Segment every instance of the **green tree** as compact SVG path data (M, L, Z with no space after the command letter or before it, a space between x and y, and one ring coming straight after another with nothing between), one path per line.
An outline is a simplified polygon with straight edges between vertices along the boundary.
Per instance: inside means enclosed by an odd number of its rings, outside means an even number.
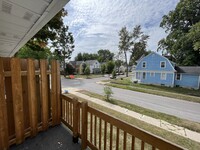
M104 75L106 71L106 66L107 65L103 64L101 66L101 73Z
M35 51L31 49L29 48L31 47L29 47L25 45L26 46L23 46L20 50L20 52L15 54L16 57L23 58L28 58L43 59L49 59L47 58L51 57L51 53L50 49L46 47L43 51Z
M119 69L121 65L123 62L120 60L116 60L115 63L116 69L117 67L117 71L119 74Z
M74 74L75 70L75 68L69 63L67 63L66 66L65 71L66 69L66 73L70 75Z
M199 62L200 54L198 49L199 41L198 30L200 19L200 1L198 0L180 0L175 9L176 10L170 11L168 15L164 15L161 23L160 26L166 30L166 33L168 33L167 37L159 41L158 46L159 44L158 50L162 50L163 53L167 54L171 54L179 65L200 65L200 60Z
M65 64L66 59L70 59L71 57L71 55L74 50L74 39L72 33L68 31L68 26L63 26L58 32L58 36L57 40L53 42L53 44L55 48L55 53L54 53L56 58L58 58L65 69L66 65L66 62ZM65 75L66 77L66 72L64 68L64 77Z
M108 61L106 64L106 69L109 75L110 74L111 74L115 66L114 62L112 61Z
M148 40L149 36L144 34L141 30L141 26L140 25L136 25L138 26L135 26L132 32L130 32L124 27L120 30L119 34L120 38L119 43L119 52L120 54L124 54L126 69L126 75L128 78L128 69L127 56L127 52L131 52L132 54L132 59L136 59L136 56L140 55L141 56L146 50L147 38Z
M84 73L87 77L88 78L90 74L90 68L91 67L87 66L84 71Z
M82 53L78 53L76 57L75 56L75 61L83 61L83 58Z
M113 60L114 54L115 53L111 53L109 50L105 49L102 49L97 52L98 54L98 61L101 62L106 62L112 60Z

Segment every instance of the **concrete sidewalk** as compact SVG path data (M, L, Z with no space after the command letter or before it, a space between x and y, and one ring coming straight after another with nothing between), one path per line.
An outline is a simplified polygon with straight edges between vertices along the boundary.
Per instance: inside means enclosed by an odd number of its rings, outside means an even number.
M73 94L90 101L97 104L101 105L108 108L119 112L135 118L150 124L176 134L179 135L184 136L182 137L188 138L197 142L200 142L200 133L195 132L179 126L175 125L172 124L163 120L153 118L139 113L134 112L122 107L115 105L112 104L86 95L78 92L81 89L71 88L64 88L62 89L63 91L68 90L69 92L69 93Z

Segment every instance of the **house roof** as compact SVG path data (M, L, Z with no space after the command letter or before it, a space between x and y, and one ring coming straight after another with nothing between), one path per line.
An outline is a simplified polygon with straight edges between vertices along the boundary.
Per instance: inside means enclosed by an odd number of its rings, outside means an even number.
M182 73L195 74L200 74L200 66L176 66L175 69L176 69L178 73Z
M0 56L3 57L11 57L30 39L52 18L60 11L69 0L0 0L0 52Z
M97 60L88 60L84 62L88 65L91 65L97 62Z
M81 64L85 61L74 61L76 62L76 66L82 65Z

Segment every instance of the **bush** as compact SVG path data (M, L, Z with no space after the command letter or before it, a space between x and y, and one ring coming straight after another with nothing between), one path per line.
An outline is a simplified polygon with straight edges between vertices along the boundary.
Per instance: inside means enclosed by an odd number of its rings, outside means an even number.
M84 71L84 73L87 77L87 79L90 74L90 70L89 66L87 66Z
M116 78L116 72L117 71L113 70L112 75L113 78Z
M106 101L110 101L110 98L113 93L111 87L107 86L105 86L104 88L105 98L106 96Z

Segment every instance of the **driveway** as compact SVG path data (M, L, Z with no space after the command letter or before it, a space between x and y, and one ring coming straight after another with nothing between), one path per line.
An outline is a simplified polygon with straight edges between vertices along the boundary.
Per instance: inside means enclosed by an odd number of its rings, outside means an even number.
M113 98L126 102L140 106L146 108L156 111L171 115L176 116L180 118L186 119L200 123L200 104L198 103L190 102L171 98L165 97L149 94L126 90L112 87L113 94ZM104 94L103 89L104 85L97 84L96 82L103 80L108 79L108 77L101 77L103 78L87 79L76 79L72 80L68 79L61 79L62 83L62 88L72 87L86 90L100 94Z

